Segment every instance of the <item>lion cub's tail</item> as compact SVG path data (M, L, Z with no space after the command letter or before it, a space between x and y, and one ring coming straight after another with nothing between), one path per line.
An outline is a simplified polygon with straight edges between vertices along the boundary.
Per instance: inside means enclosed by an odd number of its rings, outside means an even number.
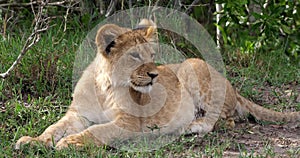
M273 111L256 104L243 97L238 94L237 95L237 111L241 114L249 113L253 115L256 119L265 121L278 122L295 122L299 121L300 123L300 112L293 112L285 113Z

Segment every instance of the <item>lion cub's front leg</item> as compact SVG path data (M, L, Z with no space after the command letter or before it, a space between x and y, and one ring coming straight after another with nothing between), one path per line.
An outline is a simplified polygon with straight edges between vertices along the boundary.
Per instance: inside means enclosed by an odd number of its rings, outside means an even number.
M40 136L33 138L28 136L24 136L20 138L17 142L15 148L20 150L20 146L24 144L35 142L39 142L47 146L51 146L53 147L55 143L56 143L62 138L71 134L77 133L85 129L85 123L83 119L78 117L76 112L71 110L69 110L66 115L62 118L56 123L48 127Z
M129 123L126 123L122 120L116 120L111 122L103 124L93 125L79 133L70 135L66 137L61 139L56 145L55 148L59 150L68 147L72 145L76 147L80 147L90 143L94 144L98 146L105 145L111 145L114 141L125 140L129 138L133 137L133 133L135 133L136 129L134 126L136 124L134 121Z
M94 144L100 146L100 145L104 145L103 143L93 136L90 132L86 130L79 133L70 135L64 138L63 138L56 144L55 149L60 150L64 148L70 147L68 146L71 145L72 145L76 147L81 147L87 144Z

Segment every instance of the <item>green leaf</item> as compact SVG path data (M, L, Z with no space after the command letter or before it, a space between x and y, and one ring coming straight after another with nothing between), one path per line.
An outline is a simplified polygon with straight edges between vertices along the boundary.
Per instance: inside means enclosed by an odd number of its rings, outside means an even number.
M281 25L282 30L286 33L289 34L293 33L292 32L290 28L289 27L285 25Z
M239 20L235 15L231 14L229 14L233 21L234 22L237 24L239 24Z
M223 27L217 24L214 25L221 31L219 32L221 32L224 43L225 44L229 43L227 41L227 36Z
M255 12L252 12L251 14L256 20L261 19L262 19L262 15L259 14Z

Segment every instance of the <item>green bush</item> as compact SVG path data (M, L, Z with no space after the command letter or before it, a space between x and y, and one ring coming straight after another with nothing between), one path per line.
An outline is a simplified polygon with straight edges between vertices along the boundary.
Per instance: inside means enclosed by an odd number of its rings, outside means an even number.
M239 49L243 56L255 57L260 53L268 53L275 50L279 53L285 54L291 61L299 62L300 48L300 7L300 1L288 1L284 0L274 1L268 1L265 5L265 1L247 0L228 1L226 0L218 0L216 3L224 4L223 10L219 13L222 14L221 19L217 25L222 31L224 45Z

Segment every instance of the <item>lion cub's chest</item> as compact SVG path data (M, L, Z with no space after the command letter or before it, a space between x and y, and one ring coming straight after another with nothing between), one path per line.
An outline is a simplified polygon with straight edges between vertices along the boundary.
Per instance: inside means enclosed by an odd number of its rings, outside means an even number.
M189 95L187 91L182 86L179 81L175 74L169 68L163 67L159 67L159 75L156 83L153 84L153 87L149 94L140 93L133 90L127 89L123 89L122 93L115 92L116 101L116 105L114 105L118 107L119 112L118 116L121 117L124 123L119 125L123 128L128 128L128 130L133 130L137 131L150 132L154 128L158 128L162 130L173 131L179 128L187 126L194 118L194 107L192 99Z

